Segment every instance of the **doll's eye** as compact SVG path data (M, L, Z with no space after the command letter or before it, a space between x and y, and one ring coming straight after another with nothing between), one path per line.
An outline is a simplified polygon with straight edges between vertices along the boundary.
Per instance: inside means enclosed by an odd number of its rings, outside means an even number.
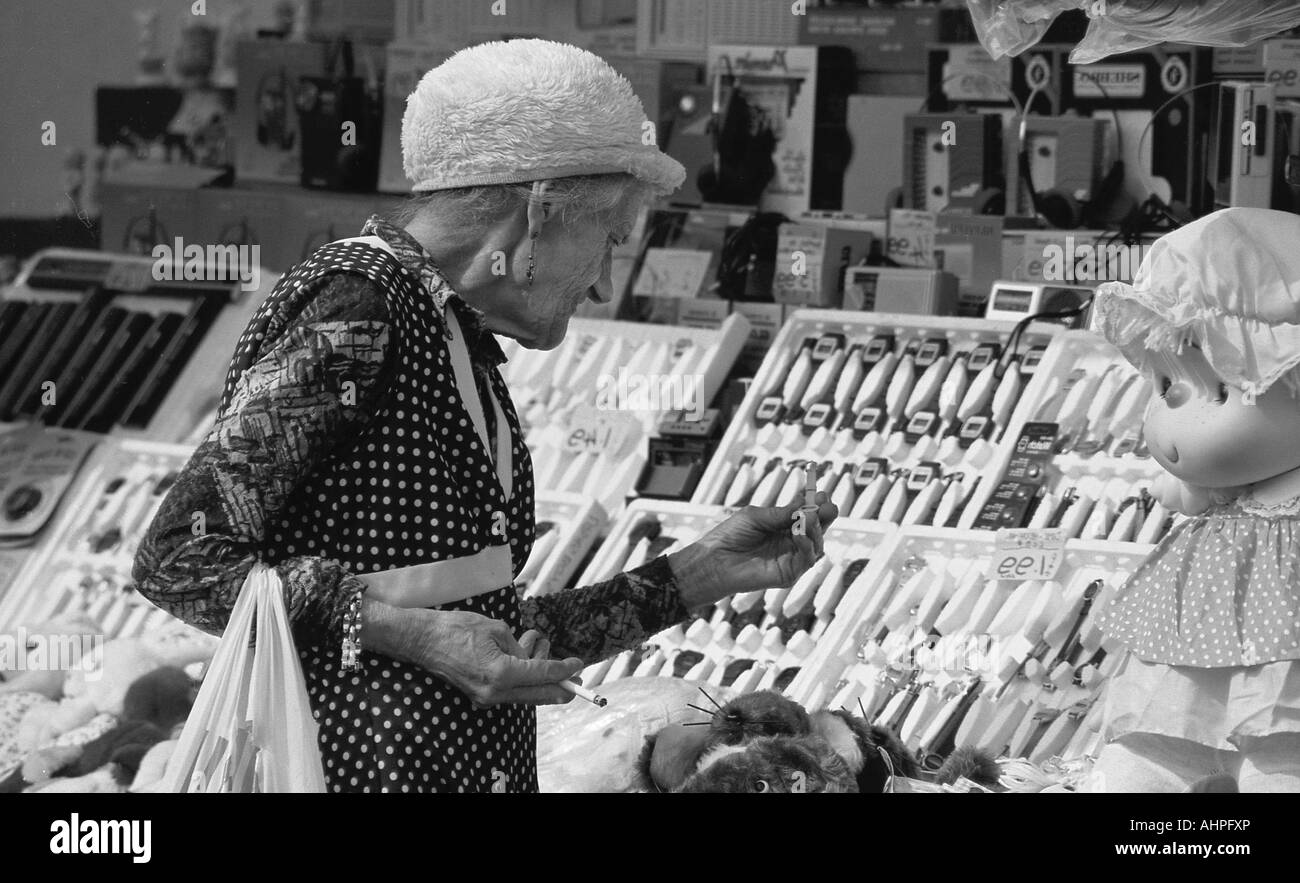
M754 791L757 793L767 793L770 789L770 785L764 780L758 779L753 782Z
M1228 400L1228 389L1225 383L1220 382L1218 385L1218 395L1216 401L1220 404L1225 404Z

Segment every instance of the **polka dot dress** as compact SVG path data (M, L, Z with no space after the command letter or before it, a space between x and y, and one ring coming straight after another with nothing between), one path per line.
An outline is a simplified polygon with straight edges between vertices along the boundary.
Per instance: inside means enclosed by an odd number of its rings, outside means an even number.
M1168 535L1127 582L1103 616L1102 627L1144 661L1207 668L1262 665L1270 662L1300 659L1300 499L1268 508L1245 497L1186 521Z
M398 363L384 403L364 430L298 485L267 532L269 563L299 555L335 557L357 575L473 554L491 544L494 512L504 511L515 574L519 572L534 542L532 468L514 408L499 372L493 367L487 375L509 424L512 439L513 493L505 500L492 463L459 396L436 300L393 256L363 243L335 243L318 250L308 261L294 268L261 309L268 314L294 307L295 292L324 274L340 271L363 274L384 292L393 319ZM299 648L313 710L320 725L320 744L328 788L338 792L443 792L536 791L536 712L526 705L475 710L466 695L421 668L364 651L362 672L341 672L338 645ZM515 590L508 587L441 607L501 619L518 635L521 623ZM252 325L243 346L258 346L258 333ZM461 308L454 297L447 308Z

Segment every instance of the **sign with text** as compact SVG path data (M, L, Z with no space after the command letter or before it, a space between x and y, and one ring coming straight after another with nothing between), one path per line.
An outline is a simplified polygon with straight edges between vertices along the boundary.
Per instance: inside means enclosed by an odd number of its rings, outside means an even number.
M599 410L590 406L584 406L574 410L567 422L564 437L564 450L574 453L587 452L618 457L626 453L629 446L637 440L641 425L634 414L626 412Z
M933 269L935 260L935 244L937 220L937 213L907 209L892 209L890 213L886 252L886 256L903 266Z
M990 562L988 577L997 580L1049 580L1054 578L1063 560L1066 537L1064 530L1059 528L1033 529L1000 529L995 536L995 550Z

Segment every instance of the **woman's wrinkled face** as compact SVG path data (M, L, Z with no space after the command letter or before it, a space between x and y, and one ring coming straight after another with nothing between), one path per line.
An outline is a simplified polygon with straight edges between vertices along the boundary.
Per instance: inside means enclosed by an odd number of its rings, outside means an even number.
M1243 403L1241 391L1222 383L1197 345L1188 344L1180 354L1164 353L1151 355L1150 378L1154 393L1144 423L1145 439L1152 456L1171 474L1190 484L1216 489L1252 484L1300 467L1300 405L1283 383L1277 383L1251 405Z
M584 217L565 223L557 217L546 223L535 247L535 269L533 283L521 291L512 324L528 330L517 338L531 349L548 350L558 346L565 336L569 321L584 300L608 302L613 296L611 272L613 249L627 239L635 222L637 205L630 203L608 217Z

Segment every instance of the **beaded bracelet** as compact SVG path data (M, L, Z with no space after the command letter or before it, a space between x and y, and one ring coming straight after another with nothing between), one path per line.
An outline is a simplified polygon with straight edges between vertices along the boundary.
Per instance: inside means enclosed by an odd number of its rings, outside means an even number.
M342 671L356 671L361 669L360 656L362 648L360 639L361 619L361 609L363 597L362 591L358 590L353 595L345 612L343 625L342 664Z

